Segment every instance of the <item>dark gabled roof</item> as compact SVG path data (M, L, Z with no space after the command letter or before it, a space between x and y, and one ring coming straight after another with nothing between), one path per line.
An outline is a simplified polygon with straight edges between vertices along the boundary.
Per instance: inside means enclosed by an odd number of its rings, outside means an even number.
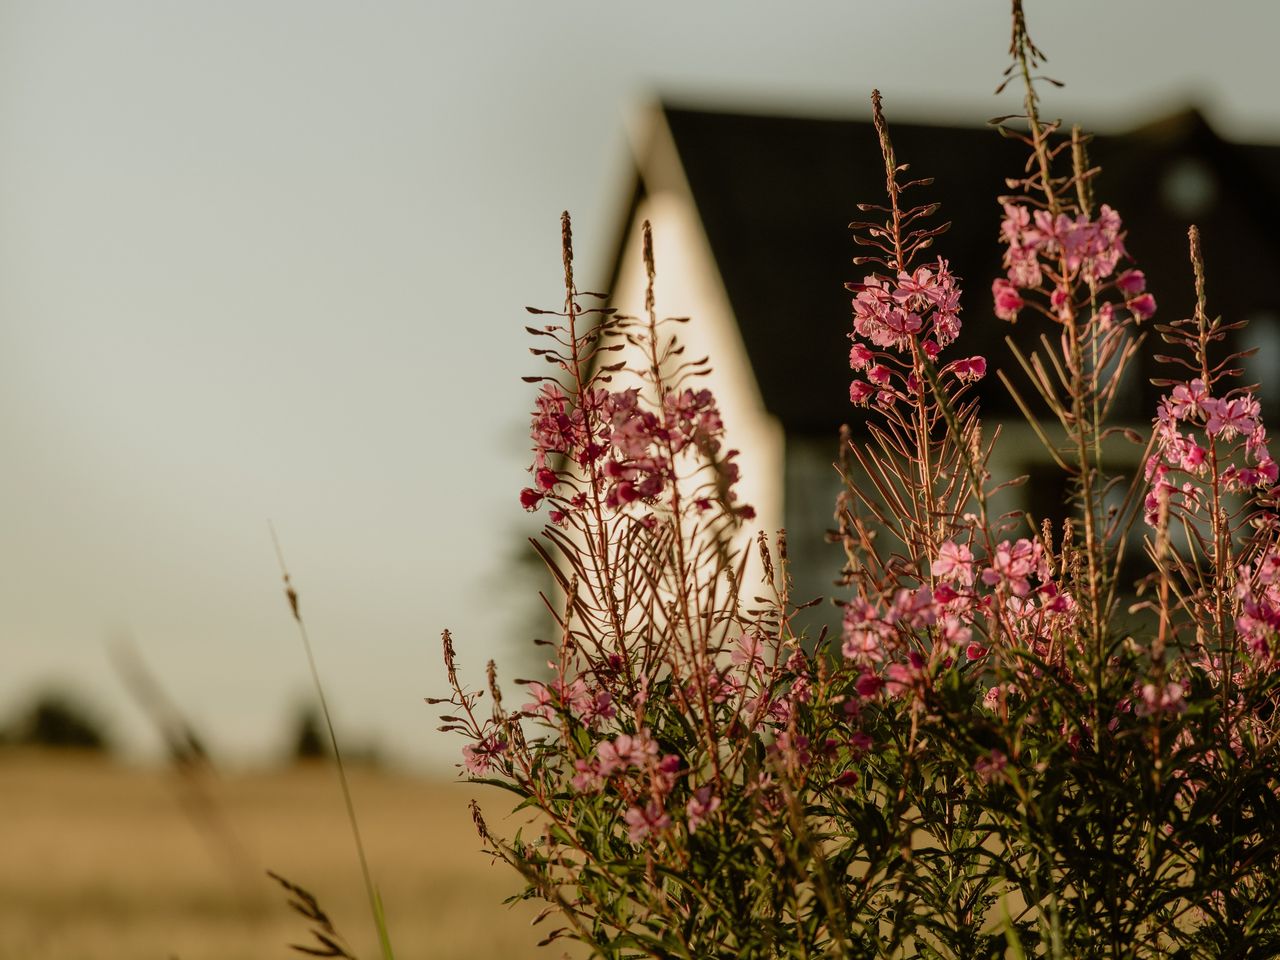
M849 295L842 285L866 273L849 261L857 253L846 224L860 218L856 203L884 201L884 176L876 136L870 122L721 113L665 106L662 110L769 410L793 433L828 436L851 415L848 400ZM1187 314L1192 301L1185 218L1166 200L1171 176L1217 191L1216 201L1198 219L1205 239L1211 309L1233 317L1280 306L1269 280L1280 257L1280 241L1274 233L1280 186L1280 148L1226 143L1192 110L1121 136L1099 137L1091 146L1091 159L1105 168L1095 184L1097 201L1112 204L1125 219L1128 249L1146 273L1166 320ZM899 124L889 121L898 161L911 163L911 176L937 178L913 202L939 200L952 227L934 246L964 281L964 331L953 356L982 353L1003 366L1008 353L1002 339L1012 332L1020 340L1038 335L1034 319L1011 328L991 317L990 281L1000 274L997 195L1007 192L1004 178L1022 173L1026 149L989 129ZM983 410L998 416L1014 413L1004 392L990 376L983 394ZM1126 419L1148 421L1156 396L1144 386ZM1143 382L1160 370L1143 369Z

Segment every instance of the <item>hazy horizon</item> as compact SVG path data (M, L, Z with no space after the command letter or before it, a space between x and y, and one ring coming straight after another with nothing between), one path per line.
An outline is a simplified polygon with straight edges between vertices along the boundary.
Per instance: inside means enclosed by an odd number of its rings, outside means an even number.
M306 664L287 612L267 523L273 520L284 546L339 723L353 742L378 742L393 757L422 768L454 757L423 697L443 692L438 632L451 627L467 674L479 680L485 660L509 656L530 598L508 571L533 523L516 502L528 457L524 305L558 302L558 212L574 211L582 286L602 285L628 179L626 115L654 96L713 107L864 116L871 87L882 89L890 119L973 124L1016 109L1016 96L991 97L1007 59L1005 2L806 3L652 2L642 9L585 2L465 4L120 0L113 3L0 2L0 439L10 456L0 481L4 522L0 615L7 656L0 682L0 722L41 684L59 682L86 693L135 755L154 753L157 741L110 666L107 642L127 635L219 755L256 762L280 751L297 702L310 697ZM1271 42L1280 30L1280 6L1027 1L1031 30L1066 89L1046 95L1048 112L1095 129L1117 129L1193 104L1227 137L1280 143Z

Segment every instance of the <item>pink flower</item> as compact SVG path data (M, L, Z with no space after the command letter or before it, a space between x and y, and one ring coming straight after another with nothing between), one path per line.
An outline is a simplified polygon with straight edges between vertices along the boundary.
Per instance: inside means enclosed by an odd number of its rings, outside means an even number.
M1142 686L1140 692L1140 702L1136 705L1135 712L1140 716L1148 716L1158 713L1182 713L1187 706L1183 699L1185 690L1182 685L1176 682L1169 682L1162 687L1150 682Z
M901 350L909 346L911 337L921 329L922 321L919 315L896 305L893 293L879 277L867 276L863 283L849 285L858 292L853 300L854 330L858 336L880 347L890 347Z
M683 766L680 756L675 754L665 754L655 766L653 781L655 788L661 790L664 794L669 791L675 782Z
M974 382L984 377L986 372L986 362L984 357L975 356L953 362L950 366L951 372L962 382Z
M520 493L520 501L521 505L525 510L530 511L535 510L543 498L543 494L531 488L523 488Z
M1275 584L1280 584L1280 553L1276 552L1274 548L1258 560L1256 566L1258 583L1268 586ZM1246 567L1242 572L1242 580L1248 581L1248 571Z
M617 712L613 704L612 694L607 691L599 690L585 702L581 705L579 715L582 722L589 727L593 727L602 720L613 719Z
M1144 499L1144 520L1150 526L1155 527L1159 525L1161 512L1168 509L1171 494L1176 490L1175 486L1161 476L1152 487Z
M1007 756L998 749L993 749L988 756L978 758L974 764L974 771L982 781L989 782L999 777L1007 765Z
M870 698L878 695L885 685L884 681L878 676L869 670L864 670L855 682L855 689L859 695L865 698Z
M560 683L556 684L556 690L564 707L575 716L581 715L583 711L588 708L592 701L592 697L583 678L579 677L568 684Z
M1001 224L1001 237L1008 244L1017 244L1022 242L1030 227L1031 217L1029 212L1025 207L1015 204L1005 203L1003 207L1005 214Z
M665 434L673 449L678 451L691 444L706 453L716 453L724 433L724 425L713 395L708 389L696 390L687 389L668 392L663 398L663 418L661 429L654 430L656 439Z
M740 636L731 655L732 663L747 672L762 675L765 669L762 638L757 634L753 632Z
M1181 496L1181 508L1187 512L1193 512L1201 508L1204 491L1200 487L1190 481L1185 481L1175 492Z
M896 592L890 608L886 616L886 620L899 626L904 626L910 629L925 628L931 626L936 622L938 610L931 588L926 585L913 590L902 588Z
M947 647L954 650L969 644L973 630L957 617L949 616L942 620L942 637Z
M1025 304L1014 285L1008 280L1003 278L997 278L992 285L992 289L994 300L994 311L997 318L1003 320L1011 322L1016 321L1018 314Z
M1178 466L1187 472L1196 473L1202 472L1205 466L1206 451L1189 438L1185 438L1178 446L1176 451Z
M1025 207L1014 204L1004 204L1005 215L1001 227L1001 236L1006 246L1003 263L1007 270L1008 280L1014 287L1028 289L1039 287L1041 281L1041 271L1038 259L1038 252L1048 239L1039 228L1031 226L1032 216Z
M556 383L544 383L536 400L531 423L531 436L535 445L535 451L540 462L547 452L554 451L567 453L573 449L581 438L581 411L574 411L577 416L571 416L568 411L568 397Z
M1072 305L1069 293L1063 286L1059 285L1051 292L1050 301L1051 306L1060 319L1067 320L1072 316Z
M884 659L884 645L892 633L891 628L873 605L863 598L854 598L846 605L843 620L844 642L841 651L846 658L862 662L878 662Z
M989 587L1007 583L1016 597L1027 597L1031 591L1029 577L1035 573L1042 581L1048 580L1049 572L1039 541L1020 539L1014 543L1004 541L997 545L996 553L991 559L991 566L983 571L982 579Z
M1117 276L1116 285L1120 292L1127 298L1141 293L1145 290L1146 282L1145 274L1140 269L1129 269Z
M959 332L960 292L945 260L939 259L935 264L918 267L913 273L902 272L892 281L874 276L865 277L863 282L846 285L856 293L853 303L854 334L877 347L906 351L918 337L928 336L924 349L932 355L953 341ZM864 348L851 350L850 361L852 369L864 369L871 363L871 352Z
M1174 387L1170 399L1170 409L1173 416L1180 420L1187 420L1200 414L1203 410L1203 402L1209 398L1208 388L1202 379L1196 378L1186 385L1178 384Z
M851 383L849 394L851 403L861 406L867 404L871 396L875 393L875 389L869 384L864 381L855 380Z
M1253 432L1246 438L1246 454L1258 461L1271 459L1268 449L1266 428L1260 423L1255 426Z
M871 341L879 346L893 346L901 350L909 346L911 336L919 332L923 325L922 319L918 314L902 309L891 309L885 316L883 329Z
M922 656L914 650L908 653L908 663L893 662L887 667L885 675L885 689L889 696L896 698L914 690L923 682L925 662Z
M721 804L720 798L714 795L711 786L703 786L694 791L686 806L686 814L688 830L693 833L706 822L709 817Z
M848 744L850 751L851 758L855 760L859 759L869 753L874 745L874 742L870 736L863 731L855 731L849 738Z
M1042 584L1038 592L1040 609L1045 616L1041 618L1042 624L1049 629L1068 629L1073 624L1078 613L1078 606L1073 596L1068 591L1061 591L1056 583L1049 581Z
M1101 304L1097 311L1096 317L1096 321L1101 331L1105 332L1111 328L1114 322L1114 308L1111 302L1108 301Z
M874 361L875 355L872 351L863 344L855 342L850 351L850 368L856 370L864 370Z
M1257 402L1248 397L1237 397L1230 400L1210 399L1203 401L1201 405L1208 417L1204 431L1211 437L1222 436L1224 440L1230 440L1239 433L1251 434L1257 425L1256 416Z
M475 743L465 745L462 749L464 761L463 765L469 774L476 776L483 776L488 773L496 760L507 748L507 742L494 735L490 735Z
M925 352L931 359L935 358L940 349L955 341L959 333L960 323L957 313L958 307L952 311L945 311L941 308L936 309L932 315L934 339L926 340L924 344Z
M1121 220L1117 212L1107 205L1102 205L1097 221L1090 221L1083 213L1073 222L1063 215L1058 218L1057 228L1069 269L1079 271L1081 277L1087 282L1099 282L1112 274L1120 258L1126 255L1121 232Z
M1126 306L1133 314L1136 319L1140 321L1146 320L1153 316L1156 311L1156 302L1154 296L1150 293L1144 293L1126 302Z
M618 483L613 489L613 497L609 498L612 505L632 503L641 497L635 485L631 481L623 480Z
M624 818L628 826L628 837L634 843L638 843L647 836L661 832L669 828L672 821L660 805L655 802L650 802L643 807L637 806L630 807L624 814Z
M1008 247L1002 260L1007 270L1007 277L1014 287L1025 289L1037 289L1042 281L1042 273L1037 253L1037 248L1033 246L1015 246Z
M603 741L597 745L598 768L601 775L608 776L618 770L624 770L629 767L644 768L650 758L656 757L659 745L650 738L647 730L642 730L635 735L621 734L611 742Z
M531 717L541 717L545 719L550 719L554 711L554 700L552 692L547 686L539 682L533 682L527 685L529 690L534 699L522 707L522 712Z
M603 788L604 780L599 769L595 763L582 759L574 760L575 774L570 781L574 790L581 793L595 792Z
M959 290L946 261L940 258L932 266L920 266L912 273L900 272L891 296L906 317L913 317L919 320L919 329L923 329L926 320L931 326L932 336L938 348L945 347L955 339L960 329L959 312ZM902 333L915 333L917 329L903 329ZM902 341L897 344L900 350L907 345ZM887 321L893 327L893 319L891 315ZM915 326L914 321L908 321L909 326Z
M922 312L928 309L933 300L933 292L936 282L928 266L917 267L914 275L900 270L892 296L895 302L912 311Z
M833 781L833 785L844 788L852 788L858 783L860 778L858 773L853 770L846 770L839 774Z
M808 662L805 654L801 651L797 650L790 655L785 662L784 667L787 672L793 674L804 674L808 669Z
M1243 572L1238 590L1241 600L1240 614L1237 618L1236 625L1240 638L1254 655L1261 658L1268 658L1275 639L1280 629L1280 598L1274 584L1268 584L1260 576L1258 585L1263 589L1257 590L1244 578L1248 575L1247 567Z
M807 703L812 699L811 683L807 677L801 676L795 679L792 684L787 693L787 698L794 704L802 704Z

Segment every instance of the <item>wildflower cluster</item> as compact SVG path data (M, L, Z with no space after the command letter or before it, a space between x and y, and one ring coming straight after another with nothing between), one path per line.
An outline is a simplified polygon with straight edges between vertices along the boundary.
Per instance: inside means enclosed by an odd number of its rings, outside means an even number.
M600 503L614 512L634 503L652 507L669 488L677 475L677 457L689 450L715 462L725 430L713 397L709 390L668 391L663 397L659 413L643 408L638 387L612 392L597 388L572 400L554 380L543 384L533 413L531 435L534 442L533 485L520 491L520 503L528 510L536 510L545 498L551 500L550 520L561 525L571 512L587 509L589 493L560 464L571 464L593 477L607 480ZM729 501L735 499L732 489L740 474L732 460L737 451L730 451L718 464ZM755 514L751 507L736 508L747 520ZM698 507L708 510L711 501L701 498Z
M1056 316L1062 319L1080 306L1071 302L1073 289L1080 283L1096 293L1109 288L1119 295L1126 309L1137 321L1148 319L1155 313L1155 297L1147 290L1144 272L1130 268L1112 279L1118 264L1126 257L1120 214L1104 203L1094 220L1082 211L1072 217L1065 213L1054 215L1047 209L1036 209L1033 214L1023 203L1005 202L1001 228L1007 277L992 281L996 317L1013 322L1026 304L1021 291L1042 291L1049 285L1049 302ZM1099 310L1102 324L1111 323L1115 308L1111 301L1104 301Z
M918 224L936 210L936 204L917 206L904 210L899 207L899 196L909 188L929 185L930 179L900 183L899 174L907 168L896 165L877 93L873 93L873 107L886 161L886 182L890 205L860 204L859 210L887 214L886 222L854 222L850 227L864 232L857 241L877 251L854 262L878 264L886 273L866 275L862 282L845 284L854 294L849 367L866 378L852 380L849 391L850 401L861 406L873 401L883 407L921 397L926 386L921 376L921 362L935 362L943 350L955 341L960 331L960 287L946 260L939 257L932 263L909 268L913 259L946 229L946 225L930 229ZM986 362L981 356L952 361L943 371L965 384L985 376Z
M850 353L850 368L865 374L866 380L855 379L850 386L850 401L861 405L871 401L887 406L906 396L919 394L924 386L912 368L911 354L918 349L930 360L936 360L943 349L954 341L960 330L958 285L945 260L939 258L934 265L919 266L913 273L901 272L893 282L871 274L860 283L848 285L855 291L853 344ZM973 357L952 362L944 371L964 382L976 381L985 375L986 365L983 357ZM908 355L905 361L885 351ZM868 342L882 351L870 349Z
M1145 500L1147 523L1155 527L1162 509L1172 508L1193 517L1202 510L1206 501L1203 481L1210 476L1227 492L1238 494L1251 490L1269 491L1276 485L1280 470L1269 454L1266 431L1261 421L1260 403L1251 393L1241 392L1228 398L1213 397L1204 380L1196 378L1187 383L1179 383L1161 399L1154 427L1158 456L1149 459L1145 473L1151 488Z
M1280 801L1280 530L1277 479L1255 395L1213 351L1237 325L1208 318L1201 258L1193 232L1196 315L1156 327L1189 377L1168 381L1149 438L1108 422L1156 301L1130 257L1120 214L1095 200L1086 137L1041 120L1035 80L1044 58L1029 38L1020 0L1013 0L1012 77L1024 80L1024 114L1000 121L1031 157L1002 203L1003 275L993 281L994 319L1042 326L1037 350L1010 347L1045 416L1002 374L1049 459L1070 479L1069 519L996 512L997 497L1017 479L992 476L997 429L985 438L972 385L987 374L987 357L944 358L962 338L960 282L942 256L922 257L947 228L928 225L937 205L903 200L928 184L896 159L878 92L872 106L885 172L885 203L859 205L872 218L852 224L865 273L852 292L851 396L864 428L842 435L836 539L844 550L838 632L799 635L784 532L750 541L726 427L700 363L684 361L672 321L657 317L652 237L643 231L649 283L642 317L620 316L576 289L568 217L562 222L566 298L557 324L531 329L554 373L541 382L532 417L533 482L519 497L529 511L548 503L550 523L534 543L557 587L547 606L557 626L545 677L528 682L521 707L505 707L492 664L484 692L461 683L451 637L444 635L450 687L445 727L462 735L465 772L513 791L537 819L509 840L495 835L476 811L481 837L563 921L544 942L568 936L603 957L1167 957L1270 956L1280 953L1280 840L1271 828ZM1136 550L1152 572L1135 585L1124 574Z
M1242 644L1262 667L1273 670L1280 653L1280 549L1274 546L1257 560L1240 568L1237 592L1239 612L1235 624Z

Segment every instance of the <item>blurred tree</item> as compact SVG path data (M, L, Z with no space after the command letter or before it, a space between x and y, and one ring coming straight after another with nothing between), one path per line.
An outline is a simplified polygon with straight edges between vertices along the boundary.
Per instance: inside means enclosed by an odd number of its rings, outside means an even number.
M289 741L290 747L286 762L301 763L330 759L333 755L330 734L319 706L311 702L304 702L297 708ZM381 766L384 758L377 744L368 740L354 741L343 733L342 725L338 724L338 737L342 758L349 765L359 765L369 767Z
M313 705L305 705L298 711L295 722L290 758L296 762L324 759L330 756L332 752L319 709Z
M12 745L44 748L77 749L106 752L111 746L103 723L94 713L73 695L62 691L47 691L36 696L25 712L21 713L9 729L7 739Z

